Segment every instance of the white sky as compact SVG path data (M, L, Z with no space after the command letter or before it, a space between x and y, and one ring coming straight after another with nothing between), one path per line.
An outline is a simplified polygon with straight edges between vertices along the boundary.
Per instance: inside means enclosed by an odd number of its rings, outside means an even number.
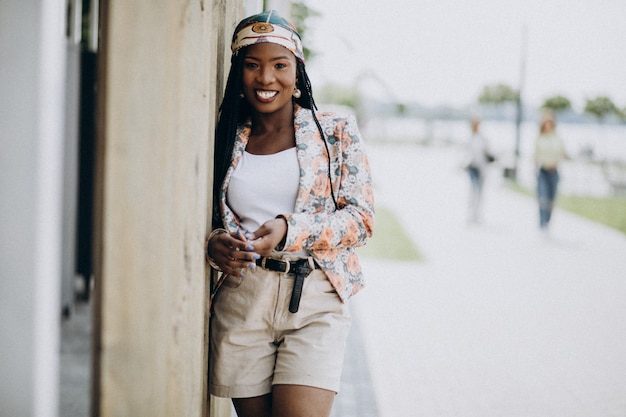
M621 0L407 0L309 0L307 4L324 15L311 22L304 42L319 54L306 64L314 87L332 81L345 85L353 85L359 74L370 73L383 82L374 82L372 77L364 77L361 85L378 97L430 105L446 104L461 106L475 103L483 86L503 82L515 88L519 87L523 26L527 27L526 72L523 96L529 105L540 105L546 97L561 94L569 98L576 109L581 109L586 98L606 94L620 107L626 107L626 2Z

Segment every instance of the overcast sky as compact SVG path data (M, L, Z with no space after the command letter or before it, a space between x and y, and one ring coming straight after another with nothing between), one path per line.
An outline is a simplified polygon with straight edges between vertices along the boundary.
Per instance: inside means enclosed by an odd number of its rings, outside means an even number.
M501 82L519 88L523 33L526 26L526 74L522 95L530 105L538 105L547 97L560 94L569 98L578 110L583 106L585 98L606 94L620 107L626 107L626 2L622 0L485 0L479 1L443 0L316 0L307 3L322 14L321 18L308 22L311 26L304 41L319 54L307 64L314 87L332 81L351 86L360 74L374 74L360 77L362 86L376 96L406 102L419 102L426 105L448 104L458 106L474 104L483 86Z

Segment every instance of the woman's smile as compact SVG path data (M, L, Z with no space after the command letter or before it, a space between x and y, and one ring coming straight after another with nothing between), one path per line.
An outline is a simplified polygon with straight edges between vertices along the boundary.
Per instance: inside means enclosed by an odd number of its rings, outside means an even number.
M258 99L262 101L267 102L271 101L278 93L278 91L266 90L255 90L256 95Z

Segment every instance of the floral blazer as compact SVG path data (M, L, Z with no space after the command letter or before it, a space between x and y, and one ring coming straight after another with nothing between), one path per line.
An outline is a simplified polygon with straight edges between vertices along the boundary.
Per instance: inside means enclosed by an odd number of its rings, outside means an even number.
M310 110L295 106L294 122L297 156L300 167L300 182L294 212L281 214L287 219L288 229L283 250L289 252L306 251L310 253L324 272L344 302L364 287L365 283L355 248L364 245L373 232L374 220L374 201L370 168L364 144L353 116L344 117L333 113L321 112L316 115L326 136L330 153L332 185L339 209L336 210L329 187L328 174L329 165L325 147ZM230 164L220 194L220 206L225 227L231 232L236 231L239 224L238 216L227 206L226 193L233 171L241 159L249 138L251 127L249 123L239 126Z

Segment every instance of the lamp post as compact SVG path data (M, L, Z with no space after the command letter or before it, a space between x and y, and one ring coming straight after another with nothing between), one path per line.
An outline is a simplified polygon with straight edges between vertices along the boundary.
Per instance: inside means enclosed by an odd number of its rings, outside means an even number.
M522 94L525 80L527 37L527 28L525 24L522 27L521 52L519 87L516 102L516 133L515 142L514 161L514 165L511 179L516 180L518 171L518 163L520 155L521 127L523 116L523 109Z

